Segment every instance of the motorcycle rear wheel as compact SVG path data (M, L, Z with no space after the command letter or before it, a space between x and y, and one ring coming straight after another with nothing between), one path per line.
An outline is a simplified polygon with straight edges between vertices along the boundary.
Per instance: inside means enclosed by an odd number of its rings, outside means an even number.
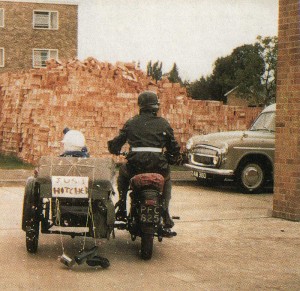
M153 248L153 241L154 237L153 234L142 233L141 236L141 258L144 260L149 260L152 258Z

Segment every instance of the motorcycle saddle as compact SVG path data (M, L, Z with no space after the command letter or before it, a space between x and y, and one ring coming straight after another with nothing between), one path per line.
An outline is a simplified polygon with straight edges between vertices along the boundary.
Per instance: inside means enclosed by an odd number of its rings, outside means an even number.
M157 173L141 173L143 174L138 174L133 177L130 181L130 185L133 190L141 190L147 188L155 189L156 190L162 193L164 185L164 181L165 181L163 176Z

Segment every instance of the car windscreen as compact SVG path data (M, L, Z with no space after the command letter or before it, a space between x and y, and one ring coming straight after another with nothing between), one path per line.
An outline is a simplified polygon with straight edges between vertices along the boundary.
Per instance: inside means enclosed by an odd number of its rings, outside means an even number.
M275 112L266 112L261 114L260 114L253 124L250 129L252 131L267 131L274 132L275 130Z

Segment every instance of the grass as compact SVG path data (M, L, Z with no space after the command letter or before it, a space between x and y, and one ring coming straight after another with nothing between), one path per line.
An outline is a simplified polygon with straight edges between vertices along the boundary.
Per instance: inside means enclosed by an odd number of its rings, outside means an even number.
M34 169L34 166L31 164L23 162L22 160L15 156L11 155L6 155L0 154L0 169Z

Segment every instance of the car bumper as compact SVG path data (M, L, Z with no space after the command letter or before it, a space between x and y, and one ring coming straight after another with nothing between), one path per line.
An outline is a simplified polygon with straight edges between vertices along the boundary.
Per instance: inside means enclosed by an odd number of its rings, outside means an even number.
M221 169L210 168L204 167L188 164L184 164L184 166L194 171L196 171L200 172L214 175L227 176L232 176L234 175L234 171L233 170Z

